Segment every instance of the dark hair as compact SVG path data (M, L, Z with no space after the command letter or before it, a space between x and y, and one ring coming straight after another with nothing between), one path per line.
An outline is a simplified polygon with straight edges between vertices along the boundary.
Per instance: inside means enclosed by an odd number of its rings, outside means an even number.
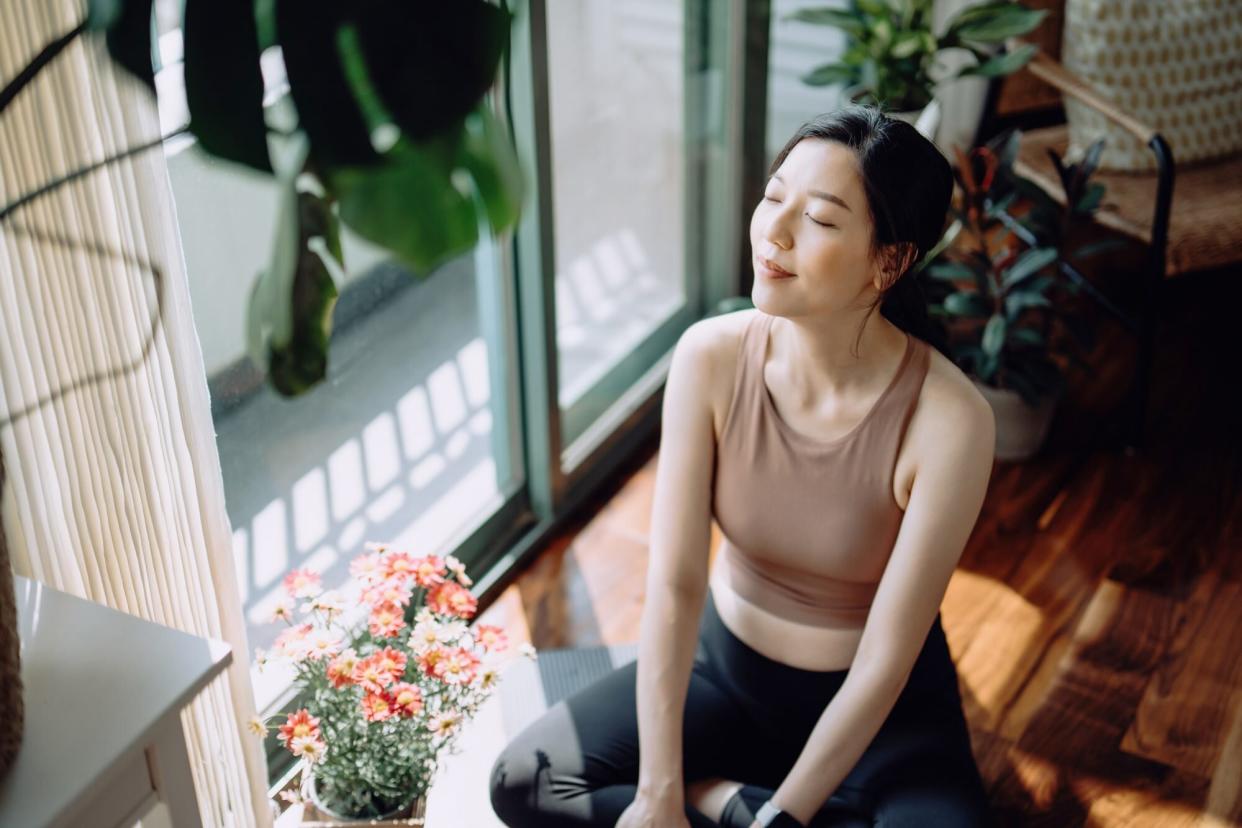
M909 123L890 117L874 106L851 103L831 112L821 114L801 125L773 160L768 175L775 173L794 146L804 138L818 138L837 142L853 150L859 164L860 175L874 227L872 256L878 255L884 245L912 242L917 250L909 266L889 282L870 308L862 326L878 304L883 315L894 325L927 342L937 337L927 311L927 299L918 276L908 272L941 239L954 186L951 166L940 150Z

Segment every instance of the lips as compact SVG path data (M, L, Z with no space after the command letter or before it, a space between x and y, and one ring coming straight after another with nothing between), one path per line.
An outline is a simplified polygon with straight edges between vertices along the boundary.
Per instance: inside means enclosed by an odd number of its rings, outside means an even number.
M778 274L791 276L795 275L769 260L761 256L757 256L758 260L763 267Z

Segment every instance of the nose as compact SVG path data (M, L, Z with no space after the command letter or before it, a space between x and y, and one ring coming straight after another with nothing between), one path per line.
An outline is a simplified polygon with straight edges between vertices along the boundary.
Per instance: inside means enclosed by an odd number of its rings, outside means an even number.
M770 209L767 216L762 221L761 228L761 235L762 239L783 250L788 250L792 244L792 236L787 225L785 205L777 204L769 204Z

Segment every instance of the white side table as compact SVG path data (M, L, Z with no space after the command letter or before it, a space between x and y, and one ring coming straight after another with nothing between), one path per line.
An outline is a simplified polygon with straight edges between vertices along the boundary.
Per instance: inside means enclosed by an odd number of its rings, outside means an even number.
M179 711L232 661L231 648L223 642L196 637L64 593L15 575L26 718L22 746L13 766L0 781L0 825L27 828L83 826L129 828L159 801L164 803L175 828L201 825Z

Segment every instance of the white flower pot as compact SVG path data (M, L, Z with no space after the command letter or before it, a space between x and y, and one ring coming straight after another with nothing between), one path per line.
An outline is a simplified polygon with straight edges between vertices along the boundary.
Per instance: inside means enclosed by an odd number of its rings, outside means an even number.
M1032 407L1015 391L993 387L980 382L977 378L971 377L972 381L991 405L996 418L996 440L995 457L999 460L1020 460L1029 458L1039 450L1047 434L1059 397L1051 394L1044 397L1038 407Z
M922 109L885 113L890 117L907 122L915 126L916 130L930 141L934 142L940 119L941 110L939 100L934 99Z

